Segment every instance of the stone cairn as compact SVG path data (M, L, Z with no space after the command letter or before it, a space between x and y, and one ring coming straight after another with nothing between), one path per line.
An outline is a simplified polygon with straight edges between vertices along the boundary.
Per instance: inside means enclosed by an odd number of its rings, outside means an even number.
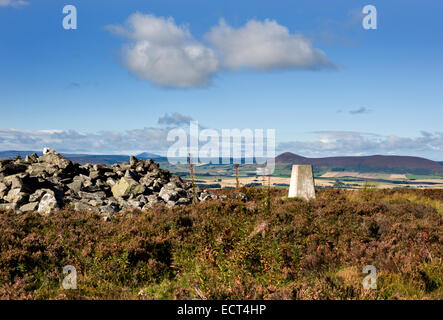
M89 164L82 165L70 161L53 150L45 149L43 155L39 157L35 154L26 156L25 160L0 160L0 209L7 210L14 210L19 213L31 211L37 211L43 215L47 215L56 210L68 206L71 210L82 211L91 211L102 214L106 220L113 216L117 211L129 209L147 209L158 203L164 203L168 208L178 205L186 205L191 203L194 197L191 183L183 181L179 176L159 168L159 164L150 159L141 160L131 156L129 163L115 164L110 166L98 164L93 165ZM195 186L196 200L201 201L218 197Z

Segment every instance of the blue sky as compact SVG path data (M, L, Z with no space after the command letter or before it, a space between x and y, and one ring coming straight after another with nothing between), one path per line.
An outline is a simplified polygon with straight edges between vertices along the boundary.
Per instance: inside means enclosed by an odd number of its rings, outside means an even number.
M441 16L443 3L436 1L283 1L180 1L112 1L0 0L0 150L39 149L48 146L67 152L113 153L146 151L163 153L166 147L165 135L172 126L185 124L184 119L196 119L202 126L218 129L227 128L276 129L277 151L290 151L306 156L323 156L377 154L395 154L427 157L436 160L443 160L443 109L442 70L443 44L440 38L443 27ZM167 48L191 44L205 55L188 65L188 60L177 62L184 68L156 69L142 67L144 55L138 56L133 48L148 41L151 46L147 56L165 49L163 39L172 39ZM260 49L270 39L272 45L283 48L273 58L242 45L242 36L249 40L248 31ZM78 11L78 30L64 30L62 7L67 4L75 5ZM362 29L362 9L367 3L377 7L377 30ZM296 46L309 43L309 53L301 56ZM138 33L157 23L161 29L150 29L149 37ZM266 31L275 29L281 37L266 38ZM184 37L166 31L166 26L172 26L173 30L184 31ZM169 122L159 124L158 119L167 115ZM131 22L137 11L138 23Z

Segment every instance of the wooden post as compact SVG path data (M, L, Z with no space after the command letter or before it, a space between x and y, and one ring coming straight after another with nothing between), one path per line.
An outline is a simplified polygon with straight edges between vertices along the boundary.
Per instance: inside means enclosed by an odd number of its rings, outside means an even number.
M194 176L194 170L192 156L190 152L188 157L189 161L189 167L191 179L193 194L193 203L196 203L195 183Z
M238 191L239 187L239 164L237 163L235 164L235 168L236 184L236 188Z

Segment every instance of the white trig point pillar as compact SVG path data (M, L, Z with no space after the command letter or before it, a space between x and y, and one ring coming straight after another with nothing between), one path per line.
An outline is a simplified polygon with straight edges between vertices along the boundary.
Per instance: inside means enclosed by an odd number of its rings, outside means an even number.
M298 197L307 200L311 199L315 199L315 192L313 174L312 165L293 165L292 170L289 191L288 198Z

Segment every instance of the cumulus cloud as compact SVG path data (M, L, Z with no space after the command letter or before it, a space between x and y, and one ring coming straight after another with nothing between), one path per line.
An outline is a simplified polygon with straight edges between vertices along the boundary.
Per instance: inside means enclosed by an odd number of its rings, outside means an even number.
M305 69L317 69L323 67L329 67L333 65L328 60L325 53L320 50L313 48L309 40L300 34L291 34L287 28L272 20L267 19L262 22L255 20L250 20L243 27L236 29L230 26L222 19L218 26L213 27L206 37L211 44L216 48L221 57L222 61L224 67L231 69L251 68L263 71L298 68Z
M5 7L9 6L14 7L20 7L29 5L29 2L21 0L0 0L0 7Z
M124 26L112 25L106 27L109 31L129 39L130 43L123 48L124 63L130 70L141 78L147 80L156 85L164 87L177 87L181 88L205 86L209 84L212 76L218 69L218 61L214 51L194 39L191 35L187 26L177 26L172 18L165 18L135 13L129 17Z
M332 156L355 155L390 154L423 156L438 159L443 159L443 132L430 133L422 131L420 136L412 138L410 137L401 137L392 135L386 136L368 133L345 131L316 131L312 133L316 136L316 139L309 141L296 141L280 143L276 149L280 151L291 151L306 156Z
M190 117L178 114L171 114L160 118L159 122L162 126L122 131L102 131L94 133L84 133L73 130L32 130L0 129L0 150L41 150L45 147L50 147L60 152L73 153L116 154L136 154L142 152L150 152L165 155L172 142L167 141L168 132L172 129L185 123ZM347 131L315 131L313 140L281 142L276 147L276 153L289 151L309 157L347 156L382 154L419 156L441 161L443 160L443 132L429 132L423 131L416 137L385 136L370 133Z
M169 128L152 128L135 129L122 132L116 131L102 131L95 133L83 133L73 130L34 130L0 129L0 150L41 150L45 147L49 147L61 152L84 153L92 153L103 154L107 153L118 154L133 154L145 151L156 153L163 153L168 147L166 139Z
M156 17L150 14L135 13L129 17L123 25L106 25L107 30L128 40L122 51L124 64L135 74L140 78L162 87L182 88L207 86L218 71L225 70L234 70L246 68L262 71L268 71L286 69L316 69L333 66L323 51L313 48L308 39L299 34L291 34L287 28L272 20L259 21L255 20L250 20L242 27L236 29L222 21L204 36L209 45L195 39L186 25L177 25L173 18Z
M170 130L182 126L189 125L189 121L194 120L188 116L175 112L171 114L166 114L158 119L159 127L147 127L140 129L135 129L124 131L106 130L93 133L85 133L74 130L44 129L40 130L29 130L7 129L0 128L0 150L41 150L45 147L51 148L60 152L71 153L116 154L135 154L143 152L148 152L160 154L165 154L172 142L167 141L167 137Z

